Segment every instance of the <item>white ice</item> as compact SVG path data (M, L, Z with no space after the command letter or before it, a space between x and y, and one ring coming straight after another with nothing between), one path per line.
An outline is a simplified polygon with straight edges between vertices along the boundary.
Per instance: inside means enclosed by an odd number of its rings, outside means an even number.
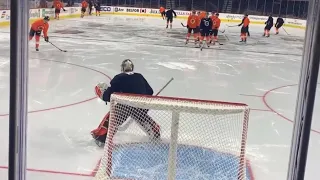
M35 180L71 179L84 180L92 179L92 172L102 155L102 150L91 141L90 131L96 127L109 108L95 98L93 87L99 82L109 82L108 76L112 77L120 71L120 62L126 58L132 59L137 72L141 72L156 91L172 77L176 78L161 94L167 96L194 98L247 103L251 108L247 147L247 157L251 162L255 180L285 180L288 165L294 113L304 36L304 30L286 28L288 35L282 30L276 37L273 31L270 38L262 37L263 25L250 25L251 36L246 45L239 45L239 27L228 28L223 22L221 29L226 29L225 33L220 35L223 46L216 46L201 51L191 43L185 48L184 41L186 30L180 24L183 20L176 19L172 30L166 30L164 21L159 18L115 16L91 17L70 19L50 22L49 40L69 52L63 53L41 40L40 53L34 50L34 41L30 42L29 80L28 151L28 179ZM8 147L9 71L9 28L1 28L0 33L1 54L0 59L0 139L0 179L7 179ZM315 106L306 175L306 179L311 180L317 179L320 156L320 144L319 99L317 95Z

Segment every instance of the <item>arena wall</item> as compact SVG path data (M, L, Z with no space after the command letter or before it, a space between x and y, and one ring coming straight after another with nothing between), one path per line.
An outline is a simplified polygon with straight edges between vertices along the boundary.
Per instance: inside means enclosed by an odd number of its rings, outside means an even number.
M159 9L140 8L128 7L101 6L101 14L129 15L136 16L141 16L160 17ZM31 22L37 19L42 18L45 16L50 16L53 20L54 12L54 8L47 8L45 9L30 9L30 14L29 14ZM66 11L61 11L60 17L61 19L66 18L71 18L80 17L80 13L81 7L65 7ZM290 27L294 28L305 29L306 25L306 20L294 19L288 18L284 18L286 27ZM241 14L232 14L220 13L220 18L224 23L229 22L235 22L237 23L242 21L243 15ZM10 23L10 10L0 10L0 26L8 26ZM266 16L259 16L249 15L249 18L252 24L264 24L268 17ZM177 10L177 19L186 19L190 13L189 11L183 11Z

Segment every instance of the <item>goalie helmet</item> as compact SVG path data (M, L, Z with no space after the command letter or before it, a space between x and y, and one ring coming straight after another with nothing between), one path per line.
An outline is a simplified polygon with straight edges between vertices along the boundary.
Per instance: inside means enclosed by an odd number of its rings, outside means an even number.
M133 62L129 59L125 59L121 64L121 72L132 72L134 70L134 66Z

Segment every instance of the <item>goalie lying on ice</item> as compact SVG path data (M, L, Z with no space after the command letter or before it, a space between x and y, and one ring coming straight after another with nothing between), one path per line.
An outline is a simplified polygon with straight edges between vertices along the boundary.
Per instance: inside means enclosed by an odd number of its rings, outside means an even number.
M143 76L139 73L133 72L134 66L130 59L127 59L122 62L121 67L121 73L115 76L111 81L109 87L104 83L98 84L95 88L96 95L104 101L106 102L110 102L110 97L112 93L116 92L136 94L149 95L153 95L153 90L149 84ZM113 133L117 131L119 126L120 126L130 117L134 119L152 139L156 139L160 138L160 127L148 114L148 109L137 108L123 104L117 103L115 106L115 120L116 126ZM110 113L108 113L103 119L98 128L90 132L95 140L96 140L98 145L104 144L107 135L109 124L109 119Z

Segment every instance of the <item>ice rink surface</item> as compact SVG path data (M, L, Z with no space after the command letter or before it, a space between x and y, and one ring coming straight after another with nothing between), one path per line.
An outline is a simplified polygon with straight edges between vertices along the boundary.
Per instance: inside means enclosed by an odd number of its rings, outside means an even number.
M226 29L219 37L223 46L216 45L202 52L191 43L186 48L184 41L186 30L179 24L185 20L175 19L173 30L165 28L165 22L159 18L115 16L92 17L81 19L70 19L50 22L49 36L51 41L69 52L63 53L41 39L40 52L34 50L34 41L29 43L30 54L29 67L29 96L28 137L28 179L35 180L71 179L84 180L92 179L97 164L102 155L103 150L97 147L91 139L90 131L97 126L110 107L95 98L93 87L99 82L108 82L109 78L120 72L120 63L127 58L133 59L135 70L142 73L156 92L172 77L176 78L161 94L166 96L194 98L246 103L251 107L247 146L247 157L250 161L254 175L256 180L284 180L287 172L294 114L304 37L304 30L286 28L290 36L281 31L279 36L275 36L273 30L270 38L262 37L263 25L250 25L251 38L249 37L247 45L240 45L239 40L240 27L226 28L226 23L222 23L221 29ZM1 54L0 59L0 139L0 179L7 179L8 144L9 60L9 28L1 28L0 33ZM312 127L306 176L307 180L317 180L320 147L319 96L317 96Z

